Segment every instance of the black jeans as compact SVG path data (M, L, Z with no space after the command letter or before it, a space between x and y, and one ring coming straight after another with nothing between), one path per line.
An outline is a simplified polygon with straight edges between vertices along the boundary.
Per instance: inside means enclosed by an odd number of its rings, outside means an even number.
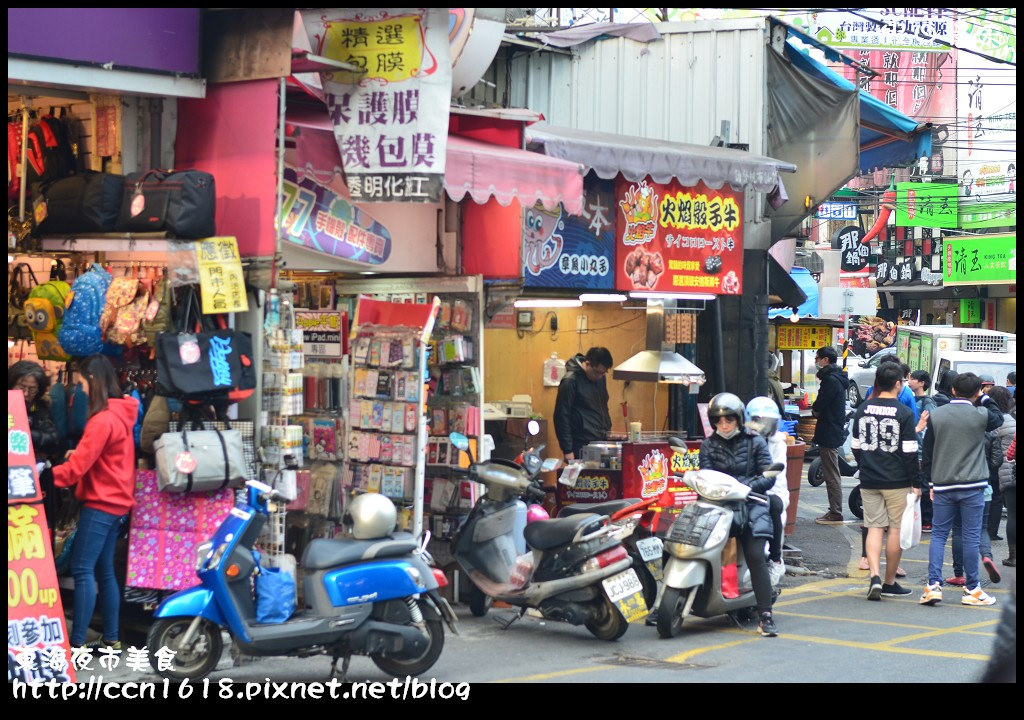
M773 562L780 562L782 558L783 544L784 521L782 516L783 506L782 499L775 495L769 495L769 508L772 519L773 527L773 536L769 544L769 559Z
M1003 490L1003 496L1007 509L1007 515L1006 536L1009 548L1015 553L1016 547L1016 486L1008 487Z
M752 584L759 613L770 612L772 607L772 592L770 576L765 555L766 538L756 538L751 535L748 528L740 537L740 542L742 546L745 560L750 571Z

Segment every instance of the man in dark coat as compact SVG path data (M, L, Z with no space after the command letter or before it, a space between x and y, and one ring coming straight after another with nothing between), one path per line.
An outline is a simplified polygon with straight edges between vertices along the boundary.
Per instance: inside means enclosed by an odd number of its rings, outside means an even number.
M841 478L838 461L838 449L844 444L846 419L845 411L849 379L837 363L838 355L834 348L827 346L817 350L815 363L819 369L817 376L819 383L818 395L812 406L812 412L817 421L813 442L818 446L821 459L822 473L828 494L829 511L814 521L820 524L843 524Z
M611 429L611 421L608 409L609 398L605 376L613 363L611 353L605 347L593 347L588 350L586 355L578 354L566 363L566 373L559 385L554 414L554 419L556 434L566 462L570 462L578 458L583 447L590 443L606 439Z

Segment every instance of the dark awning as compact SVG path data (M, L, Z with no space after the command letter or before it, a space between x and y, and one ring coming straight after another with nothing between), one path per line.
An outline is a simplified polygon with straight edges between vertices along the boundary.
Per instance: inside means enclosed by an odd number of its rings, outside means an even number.
M768 274L769 294L780 298L780 303L773 303L773 307L798 308L809 299L807 295L793 277L772 256L768 254Z

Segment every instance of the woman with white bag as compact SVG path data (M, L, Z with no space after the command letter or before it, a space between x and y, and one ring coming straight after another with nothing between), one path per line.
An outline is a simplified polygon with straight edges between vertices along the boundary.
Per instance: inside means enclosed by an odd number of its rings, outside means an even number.
M877 369L872 396L859 407L853 423L851 445L858 462L865 525L868 529L866 549L870 575L868 599L878 601L884 596L895 597L911 595L912 591L899 585L895 577L902 553L901 530L908 500L920 497L921 483L917 460L918 443L913 412L897 399L902 386L903 376L899 365L884 363ZM883 537L887 526L889 531L885 544L886 550L885 582L882 581L880 568Z

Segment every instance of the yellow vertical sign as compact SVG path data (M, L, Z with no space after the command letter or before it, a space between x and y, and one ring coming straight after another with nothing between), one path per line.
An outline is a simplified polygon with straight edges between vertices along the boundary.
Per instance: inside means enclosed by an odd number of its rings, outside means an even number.
M248 303L245 289L243 272L236 237L211 237L196 242L196 249L200 278L203 314L213 314L248 311Z

